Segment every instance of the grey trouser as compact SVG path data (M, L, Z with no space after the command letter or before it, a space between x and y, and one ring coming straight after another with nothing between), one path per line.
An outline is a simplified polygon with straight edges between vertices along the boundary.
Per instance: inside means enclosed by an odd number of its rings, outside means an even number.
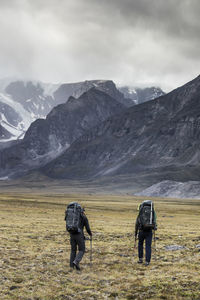
M85 242L83 233L79 233L75 234L70 234L71 253L70 258L70 267L73 267L73 262L77 263L75 264L79 264L79 263L83 257L83 256L85 252ZM78 254L77 251L77 246L78 248Z

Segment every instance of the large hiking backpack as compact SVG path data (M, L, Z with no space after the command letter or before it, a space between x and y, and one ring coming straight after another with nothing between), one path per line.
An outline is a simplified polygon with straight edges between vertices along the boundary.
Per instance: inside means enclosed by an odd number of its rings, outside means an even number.
M71 202L67 207L65 212L66 228L67 231L72 233L76 233L81 232L80 224L81 220L82 209L80 205L79 204L75 202Z
M155 228L154 211L153 202L149 200L145 200L140 206L139 217L140 224L142 229L146 230L150 229L154 229Z

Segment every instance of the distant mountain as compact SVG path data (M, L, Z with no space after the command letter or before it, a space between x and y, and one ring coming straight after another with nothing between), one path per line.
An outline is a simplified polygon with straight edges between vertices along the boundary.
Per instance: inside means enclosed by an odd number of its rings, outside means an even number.
M0 152L0 176L10 175L8 174L22 173L26 170L42 165L56 157L65 150L70 147L71 144L82 135L83 135L90 129L101 123L111 116L123 111L126 107L107 94L99 90L93 88L83 94L77 99L70 97L66 103L57 106L48 114L46 119L39 119L32 123L25 135L24 139L20 142Z
M0 136L1 141L13 140L22 138L27 130L31 123L37 119L44 119L54 106L67 102L70 96L78 98L85 92L93 88L95 88L109 95L120 103L128 107L130 107L138 103L153 99L164 93L158 88L154 88L136 89L135 92L126 87L118 89L112 80L94 80L75 83L55 84L50 84L34 81L14 81L7 79L4 80L0 80L0 124L9 134Z
M104 122L99 124L80 137L60 156L45 166L42 170L46 175L56 178L91 178L110 175L137 174L142 177L147 173L158 181L173 178L173 180L200 180L200 153L199 149L200 129L199 125L200 123L200 76L185 85L161 97L130 108L117 115L112 116Z
M55 91L54 96L57 102L57 104L66 102L69 97L72 96L76 98L80 97L83 93L91 89L92 88L94 88L103 92L107 94L118 101L119 102L128 107L134 105L134 103L128 99L125 98L123 93L120 92L116 87L116 86L113 81L109 80L90 80L92 81L87 81L76 83L69 83L63 84Z
M0 152L0 177L19 176L34 168L46 175L53 178L91 179L103 177L109 179L123 177L130 178L130 184L134 177L137 181L137 186L141 181L144 187L144 180L149 185L166 180L182 181L200 181L200 153L199 149L200 131L200 100L200 75L197 78L169 93L153 100L127 108L109 95L95 88L89 90L76 99L72 97L64 104L59 105L50 112L46 119L36 120L27 131L23 140L5 149Z
M165 95L165 91L164 93L161 88L157 87L138 88L137 88L125 86L123 87L118 87L119 91L124 94L124 97L131 100L132 101L136 104L138 104L152 100L157 98L163 95Z
M112 81L103 80L83 81L85 82L62 84L45 84L40 82L24 81L11 81L7 80L0 80L0 124L10 134L0 136L0 139L5 141L23 137L31 123L37 119L42 118L46 118L47 115L56 105L67 102L70 96L77 98L85 92L94 87L99 90L104 92L114 98L119 102L127 106L128 106L131 100L125 99L123 94L118 91L115 85Z

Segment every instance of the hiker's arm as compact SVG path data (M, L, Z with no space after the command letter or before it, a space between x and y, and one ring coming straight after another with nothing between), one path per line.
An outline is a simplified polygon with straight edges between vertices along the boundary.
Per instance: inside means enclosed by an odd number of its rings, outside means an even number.
M89 222L86 216L84 216L84 225L88 234L91 236L92 236L92 234L89 224Z

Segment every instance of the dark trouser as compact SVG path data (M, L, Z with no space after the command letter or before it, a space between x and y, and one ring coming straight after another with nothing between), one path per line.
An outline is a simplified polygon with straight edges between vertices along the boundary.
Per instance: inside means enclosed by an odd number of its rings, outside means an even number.
M75 261L76 264L79 264L85 252L85 244L84 235L82 233L79 233L75 234L70 234L71 253L70 258L70 267L73 267L73 262ZM78 254L76 254L77 252L77 246L79 251Z
M138 240L139 238L138 247L138 255L141 260L143 257L143 245L145 239L145 256L146 262L150 262L151 258L151 251L152 235L152 230L146 231L141 230L139 233Z

